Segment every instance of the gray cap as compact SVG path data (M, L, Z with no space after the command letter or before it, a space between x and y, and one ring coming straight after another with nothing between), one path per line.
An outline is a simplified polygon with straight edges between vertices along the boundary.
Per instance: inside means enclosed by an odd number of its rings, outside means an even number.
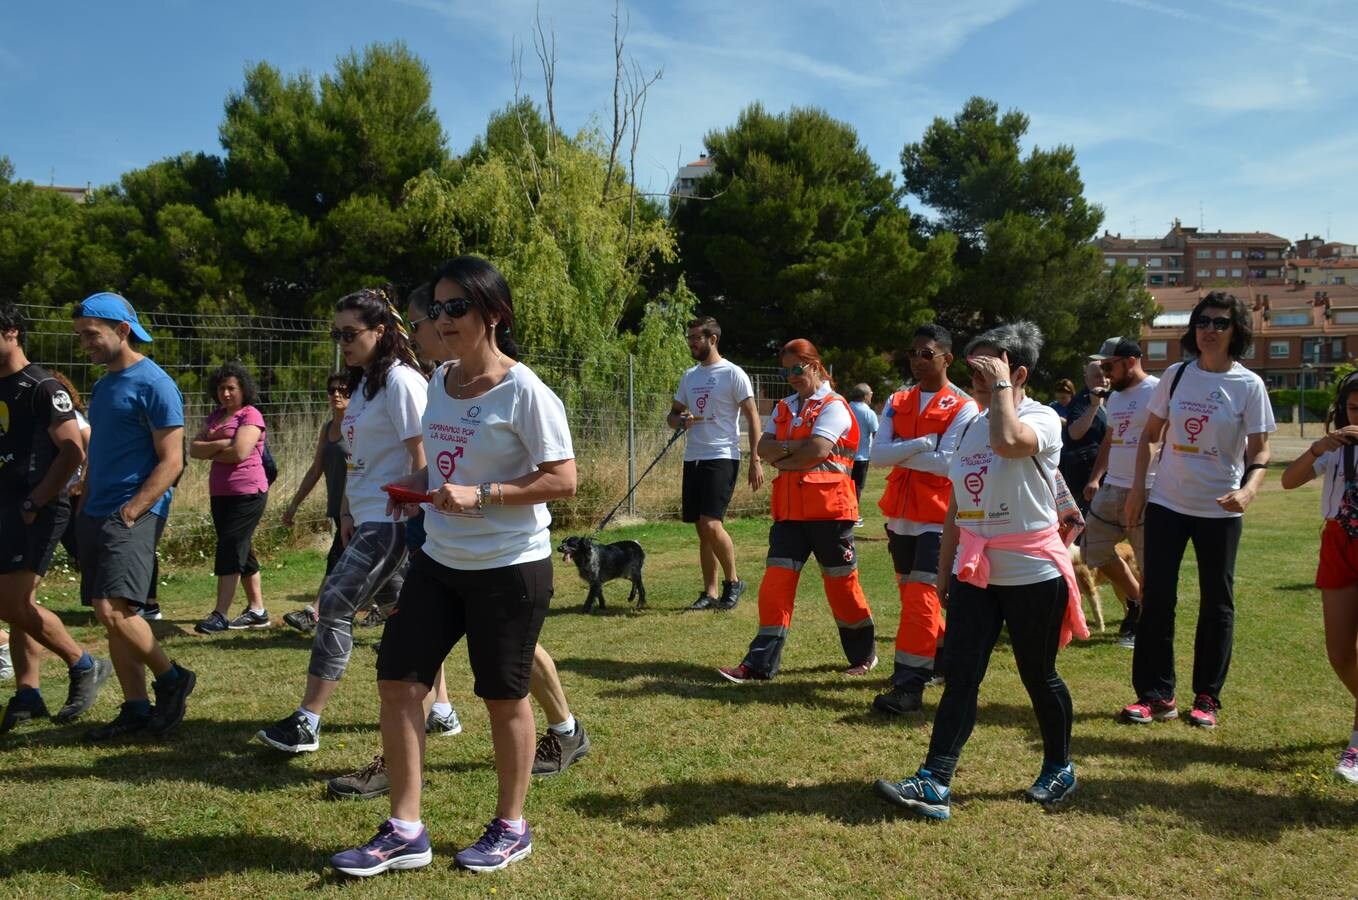
M1103 343L1098 353L1090 355L1089 359L1096 361L1113 358L1124 358L1131 357L1140 358L1144 355L1139 345L1135 340L1119 336L1115 336L1108 339Z

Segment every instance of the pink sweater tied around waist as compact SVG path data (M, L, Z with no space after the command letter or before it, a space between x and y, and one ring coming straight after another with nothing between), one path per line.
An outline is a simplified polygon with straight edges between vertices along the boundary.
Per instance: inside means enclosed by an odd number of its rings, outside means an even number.
M1065 581L1068 589L1068 602L1059 637L1059 646L1064 647L1074 637L1086 640L1090 634L1083 613L1080 593L1068 551L1059 533L1058 526L1054 524L1045 528L1027 532L1000 535L988 538L959 525L959 562L957 573L960 580L980 588L989 586L990 562L986 552L988 548L1046 557L1055 564Z

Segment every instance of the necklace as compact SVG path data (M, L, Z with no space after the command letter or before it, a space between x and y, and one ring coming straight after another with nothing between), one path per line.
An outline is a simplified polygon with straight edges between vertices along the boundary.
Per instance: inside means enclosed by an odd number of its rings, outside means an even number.
M464 363L460 361L455 371L455 378L453 388L453 394L456 399L463 399L463 392L478 380L488 375L493 367L504 357L497 353L495 357L482 373L471 377L465 381L462 380Z

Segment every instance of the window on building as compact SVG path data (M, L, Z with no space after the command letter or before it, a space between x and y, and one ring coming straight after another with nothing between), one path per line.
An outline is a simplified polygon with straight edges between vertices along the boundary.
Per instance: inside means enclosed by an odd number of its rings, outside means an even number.
M1132 257L1127 260L1127 265L1130 267L1140 267L1140 262L1136 257Z
M1244 254L1242 250L1232 250L1230 257L1232 259L1242 259Z
M1239 268L1232 268L1231 271L1231 278L1243 278L1243 270Z
M1218 278L1225 278L1227 271L1225 268L1219 268L1215 270L1215 276Z
M1196 251L1196 259L1211 259L1211 251L1209 250L1200 249Z
M1162 267L1162 258L1157 257L1153 257L1148 260L1148 266L1157 268Z
M1153 274L1149 276L1149 284L1152 286L1163 286L1165 283L1164 275L1160 274Z
M1344 361L1348 358L1345 349L1345 339L1341 337L1331 338L1330 359L1333 361Z
M1116 263L1116 259L1112 257L1105 257L1104 262L1106 266L1114 266Z
M1290 354L1290 341L1286 340L1276 340L1270 341L1269 348L1269 355L1270 359L1286 359Z
M1345 276L1334 276L1334 284L1341 285L1345 284L1346 282Z
M1199 278L1207 278L1211 276L1211 269L1205 269L1201 268L1196 270L1196 276Z
M1146 349L1147 357L1152 360L1165 360L1167 356L1167 341L1157 341L1154 340L1146 342Z
M1179 312L1166 312L1155 316L1152 321L1152 327L1157 328L1185 328L1189 323L1191 312L1187 311Z
M1312 324L1311 310L1294 310L1274 312L1270 322L1275 326L1303 326Z
M1334 310L1332 314L1332 320L1334 324L1349 325L1358 325L1358 309L1347 309L1343 310Z
M1280 259L1280 251L1276 250L1268 250L1265 255L1265 258L1272 260Z
M1219 249L1215 251L1215 259L1227 259L1227 251L1223 249Z

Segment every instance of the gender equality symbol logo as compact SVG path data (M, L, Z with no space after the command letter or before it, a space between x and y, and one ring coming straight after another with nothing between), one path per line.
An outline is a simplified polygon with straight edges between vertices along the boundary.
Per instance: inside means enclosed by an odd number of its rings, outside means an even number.
M1204 414L1204 415L1187 419L1184 424L1185 431L1188 435L1188 439L1191 444L1196 444L1198 435L1204 430L1205 425L1210 419L1210 415Z
M988 474L988 466L983 466L977 471L968 473L964 476L963 483L964 489L972 495L973 503L979 506L981 501L980 496L984 488L985 481L983 476Z
M445 481L450 479L456 467L456 459L464 455L464 447L458 446L451 452L445 450L440 452L436 458L436 464L440 474L444 477Z

